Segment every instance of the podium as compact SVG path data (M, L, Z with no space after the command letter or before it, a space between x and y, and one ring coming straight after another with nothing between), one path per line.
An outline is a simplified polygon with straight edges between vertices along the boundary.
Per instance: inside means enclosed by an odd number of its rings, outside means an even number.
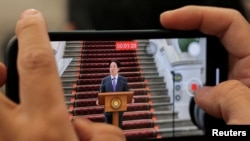
M132 101L134 92L132 91L124 91L120 92L110 92L98 93L98 97L99 105L104 105L104 108L105 112L112 112L113 120L113 125L119 127L119 112L122 111L127 111L127 103L131 103Z

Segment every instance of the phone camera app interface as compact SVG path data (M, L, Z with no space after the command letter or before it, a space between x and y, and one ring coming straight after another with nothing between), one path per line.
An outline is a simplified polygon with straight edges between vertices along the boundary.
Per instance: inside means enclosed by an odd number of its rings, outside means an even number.
M119 41L115 40L95 41L55 41L51 42L54 52L63 86L65 98L69 113L69 118L86 118L95 122L105 122L109 124L117 123L116 125L123 129L127 139L158 138L164 138L178 136L203 135L203 133L192 121L190 116L189 109L190 99L192 98L195 91L206 83L206 54L207 44L206 38L181 38L159 39L140 39ZM119 93L128 91L133 92L132 99L130 102L123 101L128 99ZM100 94L105 92L117 94L112 97L105 97L101 102L99 98ZM112 86L113 80L116 85L114 90ZM109 62L115 60L120 63L114 62ZM119 110L123 107L126 109Z

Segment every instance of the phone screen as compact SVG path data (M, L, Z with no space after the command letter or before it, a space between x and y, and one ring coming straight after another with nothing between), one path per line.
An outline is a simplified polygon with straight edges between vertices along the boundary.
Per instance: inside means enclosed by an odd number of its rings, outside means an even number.
M200 136L204 135L204 131L197 126L193 121L194 116L190 109L190 103L196 90L205 85L215 85L224 79L225 74L226 64L223 59L217 61L213 61L221 57L224 53L218 45L210 42L207 37L203 36L181 37L142 37L132 36L128 39L118 39L114 38L96 39L70 39L71 38L61 40L59 37L51 42L57 64L58 71L60 75L64 92L65 102L67 105L70 119L77 118L86 118L95 122L105 122L105 106L97 104L98 96L103 78L110 75L110 70L109 61L117 59L120 63L118 74L126 78L129 91L133 91L133 102L126 105L127 109L123 111L122 120L122 128L128 140L169 138L187 136ZM8 81L14 81L13 78ZM6 86L10 89L12 87Z
M51 43L54 51L65 94L66 101L71 118L78 117L86 118L96 122L105 122L104 114L105 108L103 105L96 105L101 82L103 78L110 75L110 70L109 61L114 60L118 60L121 64L120 69L118 74L123 76L127 79L129 90L134 91L134 103L128 104L127 110L123 115L123 129L128 139L143 138L161 138L185 135L201 135L204 133L192 123L189 111L189 104L195 90L202 86L206 83L206 54L207 44L206 38L178 38L166 39L139 39L120 41L115 40L105 41L64 41ZM214 77L219 78L219 73Z

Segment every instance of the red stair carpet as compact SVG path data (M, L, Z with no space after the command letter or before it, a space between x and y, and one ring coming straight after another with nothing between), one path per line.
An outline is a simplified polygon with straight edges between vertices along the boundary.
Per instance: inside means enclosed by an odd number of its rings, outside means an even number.
M115 50L115 41L109 41L111 42L103 41L84 41L74 50L67 50L67 46L65 52L67 53L74 57L74 58L66 72L74 72L74 74L66 74L62 76L62 81L66 83L67 81L72 82L72 86L64 86L64 90L72 93L66 93L65 97L70 97L70 100L66 102L69 106L69 113L71 113L73 117L80 117L89 119L96 122L104 122L104 116L103 114L104 110L104 106L96 106L96 102L98 94L100 87L101 79L109 74L109 69L108 62L113 59L119 60L122 66L118 74L125 76L127 78L130 89L134 91L134 95L135 103L128 105L128 111L124 113L124 118L123 127L125 135L128 139L145 138L156 138L157 134L154 123L153 117L153 113L151 112L152 106L149 102L151 97L148 94L148 87L147 82L143 76L141 72L140 64L138 59L137 50Z

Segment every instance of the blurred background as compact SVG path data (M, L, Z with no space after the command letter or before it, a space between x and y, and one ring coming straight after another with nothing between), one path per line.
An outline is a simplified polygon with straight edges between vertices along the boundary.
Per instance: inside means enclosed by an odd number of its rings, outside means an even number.
M46 17L48 24L48 28L50 31L67 30L71 30L94 29L98 30L109 29L147 29L162 28L159 22L159 14L164 11L180 7L191 4L196 5L202 5L224 7L232 8L239 10L248 20L250 13L250 0L180 0L177 1L169 0L102 0L57 0L24 0L20 1L12 0L0 0L0 10L1 8L0 17L0 61L3 61L4 57L4 50L7 43L14 34L16 21L17 21L21 12L29 8L39 9ZM4 87L0 90L4 91Z

